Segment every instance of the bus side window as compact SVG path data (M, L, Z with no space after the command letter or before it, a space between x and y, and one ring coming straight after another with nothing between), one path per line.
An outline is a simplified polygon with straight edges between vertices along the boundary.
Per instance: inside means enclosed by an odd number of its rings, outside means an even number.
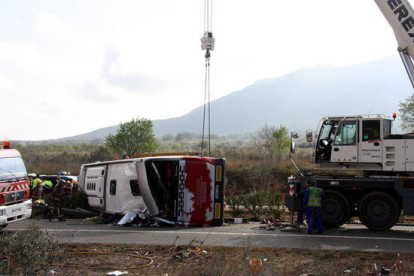
M110 195L116 195L116 180L111 180L110 183Z
M141 196L140 188L139 187L138 180L130 180L130 184L131 192L133 195L134 196Z

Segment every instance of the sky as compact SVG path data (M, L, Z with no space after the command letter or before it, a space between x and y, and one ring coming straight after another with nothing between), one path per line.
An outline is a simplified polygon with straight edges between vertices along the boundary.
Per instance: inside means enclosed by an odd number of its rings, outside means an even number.
M0 112L1 124L0 139L23 140L36 140L60 138L84 133L128 121L133 118L164 119L181 116L204 103L204 54L199 43L204 31L204 0L119 0L115 1L99 0L75 0L67 1L45 0L18 1L0 0ZM211 54L211 99L216 99L252 84L258 80L277 77L301 68L324 65L341 66L368 62L398 54L396 41L391 28L373 0L319 0L315 1L303 0L213 0L212 29L216 40L215 49Z

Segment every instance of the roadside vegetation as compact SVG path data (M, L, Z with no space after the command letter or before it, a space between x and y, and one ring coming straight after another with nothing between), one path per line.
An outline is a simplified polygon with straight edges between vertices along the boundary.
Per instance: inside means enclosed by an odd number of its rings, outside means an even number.
M51 254L54 252L60 251L60 246L54 238L46 232L35 225L31 225L27 230L17 232L13 234L4 235L0 235L0 275L49 275L50 263L60 260Z
M254 275L297 276L301 275L328 276L351 275L355 276L378 275L373 273L375 269L383 267L391 269L391 274L385 275L414 275L414 269L413 254L405 254L399 257L396 253L368 252L336 251L324 250L317 248L311 250L303 249L257 248L250 246L248 241L243 247L218 247L204 246L202 241L194 241L186 245L172 244L168 246L99 244L58 244L50 235L35 226L25 231L0 236L1 253L0 266L0 274L5 275L103 275L115 271L128 271L128 275L226 275ZM397 259L402 262L398 269L403 268L406 274L397 274L394 265Z
M59 171L70 171L73 175L77 175L82 164L110 160L127 156L131 157L136 153L157 152L200 152L201 146L201 135L186 132L175 135L168 134L156 139L152 130L152 122L139 117L121 125L117 134L107 136L105 141L98 143L66 144L55 145L47 144L20 144L14 145L23 155L29 173L50 174L55 174ZM226 158L227 170L227 179L226 196L237 196L259 191L268 191L273 193L277 191L283 191L287 177L294 174L296 170L288 158L290 143L290 136L287 128L282 126L278 127L265 125L255 133L245 134L211 135L211 156ZM311 168L314 166L309 162L311 151L310 145L299 141L298 148L293 158L300 168Z

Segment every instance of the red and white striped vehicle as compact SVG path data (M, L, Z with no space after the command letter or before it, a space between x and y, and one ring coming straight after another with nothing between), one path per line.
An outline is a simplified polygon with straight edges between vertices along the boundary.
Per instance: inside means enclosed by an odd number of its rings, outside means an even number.
M11 144L9 141L5 141L0 149L0 228L6 227L9 223L31 217L32 211L32 201L30 198L30 188L26 168L20 153L15 149L11 149Z

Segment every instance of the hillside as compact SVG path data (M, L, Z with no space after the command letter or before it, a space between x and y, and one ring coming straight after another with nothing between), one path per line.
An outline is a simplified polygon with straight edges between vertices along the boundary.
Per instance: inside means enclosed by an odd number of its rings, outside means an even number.
M275 78L261 80L239 91L234 92L211 103L212 117L212 133L219 134L253 132L265 124L274 125L285 125L291 130L304 130L308 128L315 128L321 117L329 115L364 114L390 114L398 111L398 104L412 94L412 89L404 68L397 55L389 58L364 64L340 67L326 66L301 69L285 75ZM201 133L201 127L203 107L201 106L180 117L154 121L154 129L157 136L161 136L169 133L174 135L181 132ZM86 140L101 139L110 133L116 132L118 126L111 126L84 134L55 140L55 141Z

